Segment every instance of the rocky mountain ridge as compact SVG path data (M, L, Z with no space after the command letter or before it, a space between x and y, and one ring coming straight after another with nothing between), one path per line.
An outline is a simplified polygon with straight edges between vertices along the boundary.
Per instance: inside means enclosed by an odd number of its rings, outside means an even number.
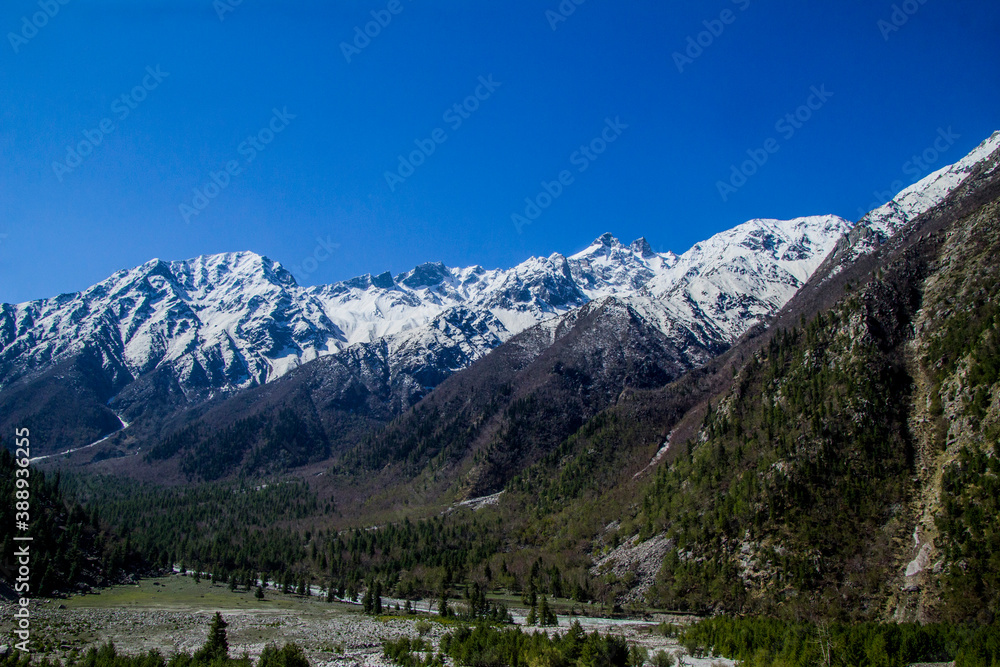
M153 261L117 274L82 292L24 304L0 306L0 399L14 397L15 409L37 399L41 387L71 375L72 400L92 406L84 425L57 432L67 448L85 445L117 428L117 420L134 423L152 408L186 407L273 381L314 360L332 356L353 367L353 374L395 376L393 395L405 409L456 370L465 368L515 335L548 319L561 317L596 299L613 296L630 302L670 338L714 352L724 349L742 332L778 309L809 276L851 224L833 216L786 221L751 221L703 242L683 255L654 253L643 238L626 247L607 234L576 255L533 258L507 271L425 264L400 275L365 276L328 286L300 287L280 264L250 252L215 255L179 262ZM357 361L376 358L378 369Z

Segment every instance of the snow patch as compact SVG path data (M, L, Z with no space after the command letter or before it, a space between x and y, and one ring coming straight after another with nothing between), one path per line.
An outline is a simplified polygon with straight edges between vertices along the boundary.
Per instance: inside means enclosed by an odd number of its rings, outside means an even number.
M87 445L75 448L72 448L56 454L41 456L29 459L29 463L33 463L63 456L98 446L129 427L129 423L124 421L120 415L116 415L119 421L122 425L122 429L111 433Z

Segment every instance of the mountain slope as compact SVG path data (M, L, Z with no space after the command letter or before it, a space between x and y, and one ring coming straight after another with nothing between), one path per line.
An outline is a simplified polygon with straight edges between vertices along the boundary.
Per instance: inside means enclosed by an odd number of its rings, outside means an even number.
M749 326L777 310L819 264L850 224L830 216L789 221L751 221L717 236L680 256L654 253L643 238L626 247L607 234L573 257L533 258L509 270L456 269L428 263L400 275L365 276L329 286L303 288L277 263L252 253L232 253L170 263L157 260L118 274L80 293L0 309L0 408L32 405L33 397L58 393L80 408L45 428L38 414L19 410L18 417L38 421L45 455L86 446L128 422L138 431L158 432L182 412L273 381L319 358L336 357L351 377L362 378L370 397L392 398L380 418L406 409L452 373L466 367L523 330L604 296L634 299L633 307L673 339L717 352L724 349ZM60 386L62 375L53 368L90 369L68 388ZM376 388L370 380L383 377Z
M660 387L711 357L710 351L691 347L679 351L672 341L630 306L614 297L604 297L565 317L539 325L521 334L469 368L450 377L417 406L347 455L339 467L341 473L380 469L398 463L404 480L429 467L450 483L449 492L460 498L480 496L498 491L523 467L530 464L578 429L596 413L617 401L624 389Z
M664 459L638 507L626 512L624 536L664 544L662 569L650 591L650 602L673 607L860 619L991 621L1000 607L995 538L988 526L999 520L995 499L1000 409L1000 373L997 366L997 272L1000 183L1000 151L970 171L967 182L941 203L910 222L880 247L852 256L845 246L785 308L768 331L747 338L705 370L717 378L700 385L709 391L691 396L689 416L659 424L671 430ZM671 393L660 400L666 411Z
M785 222L754 221L699 244L683 257L670 257L665 270L650 279L638 295L622 296L619 304L666 335L666 350L690 369L705 364L736 339L769 319L811 279L816 265L803 265L800 258L816 256L810 249L811 237L827 238L831 229L843 230L842 222L834 218L808 218ZM465 472L459 497L481 495L497 490L517 469L540 459L574 432L560 414L579 416L580 423L619 402L617 396L598 405L583 406L571 396L561 395L534 359L516 364L503 356L503 347L472 368L445 383L410 414L356 452L372 470L394 461L406 460L412 465L427 448L432 456L447 450L477 457L470 473ZM837 261L848 260L824 261L821 275L810 282L800 304L777 316L780 321L799 318L820 291L833 300L840 287L824 288ZM587 269L611 283L606 266L616 266L615 255L626 250L606 236L587 249ZM708 386L717 391L729 385L726 377L695 390L669 391L670 401L663 412L674 415L700 403ZM725 369L761 344L752 339L713 366ZM887 365L885 385L872 392L890 402L895 369ZM630 381L627 377L620 385L624 393L656 387L655 382ZM920 187L929 191L950 169L929 177ZM858 373L875 373L878 364L872 359L858 367ZM562 355L570 345L554 345L550 351L553 356ZM977 172L965 162L961 169L965 180ZM526 443L533 455L520 456ZM574 385L579 393L586 385L585 380ZM682 419L675 430L683 434L685 425ZM587 286L598 283L584 278L579 281ZM563 426L543 430L539 424ZM973 153L981 163L982 150ZM848 281L851 271L839 276ZM517 465L503 466L513 458ZM507 474L490 474L499 468Z
M962 185L878 244L864 247L870 236L848 234L780 311L748 329L720 356L701 342L710 338L663 318L652 293L628 294L615 254L642 251L600 238L588 251L594 281L575 277L585 291L602 282L611 293L527 329L443 381L415 406L385 425L334 446L324 419L365 416L366 403L327 408L319 397L350 401L337 387L379 387L374 375L351 381L324 368L336 355L306 365L279 380L229 398L203 414L244 401L248 415L238 429L222 418L204 438L230 467L302 454L299 441L281 436L323 426L316 457L333 456L301 471L327 510L302 517L298 529L329 531L302 566L310 572L356 583L373 574L405 591L434 591L440 581L489 580L512 590L572 591L576 599L640 605L645 601L698 610L765 611L798 618L991 620L997 613L997 451L1000 411L996 345L1000 329L996 314L1000 182L999 151L968 169ZM446 548L426 562L412 560L408 519L428 516L427 533L463 535L467 549ZM226 462L230 444L251 431L253 447ZM764 243L750 244L751 258L774 256ZM707 273L728 281L726 269L691 274L690 286ZM181 442L179 462L199 446Z
M666 320L681 323L699 334L703 341L714 340L730 345L750 328L764 322L778 311L809 279L832 249L828 239L840 240L852 227L850 223L835 216L817 216L786 221L754 220L695 245L670 268L650 281L648 292L655 301L665 305Z
M1 542L6 554L0 561L0 599L7 601L56 593L75 593L88 591L91 587L134 582L136 577L150 574L152 569L131 547L128 541L107 530L96 511L88 511L61 488L59 475L47 475L36 468L21 466L12 453L5 448L0 448L0 491L5 497L14 498L19 486L16 481L24 478L24 471L30 473L32 522L27 530L19 535L12 530L5 531ZM30 540L31 569L26 583L16 555L25 542L15 542L26 537ZM0 509L0 519L15 527L16 507L11 503Z

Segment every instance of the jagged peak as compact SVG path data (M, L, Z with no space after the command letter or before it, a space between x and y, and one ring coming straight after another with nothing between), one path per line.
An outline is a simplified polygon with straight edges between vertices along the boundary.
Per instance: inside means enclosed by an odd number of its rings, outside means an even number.
M419 265L410 271L400 274L395 278L395 282L403 285L412 289L416 289L426 287L432 287L440 284L452 276L448 268L441 262L427 262Z
M372 285L381 289L391 289L397 286L389 270L384 272L371 278L371 283Z
M584 250L569 257L569 259L574 260L584 259L588 257L603 256L609 255L614 250L624 248L619 240L610 233L605 233L597 238Z
M631 251L639 255L644 259L649 259L656 255L655 253L645 237L641 237L631 243L629 247Z
M355 289L363 291L373 287L384 290L390 290L397 286L390 272L386 271L382 273L374 276L370 273L359 276L341 282L337 285L351 289Z
M252 251L236 251L198 256L190 259L169 262L170 272L188 286L201 286L210 287L233 277L268 283L283 288L297 287L297 283L293 275L278 262Z

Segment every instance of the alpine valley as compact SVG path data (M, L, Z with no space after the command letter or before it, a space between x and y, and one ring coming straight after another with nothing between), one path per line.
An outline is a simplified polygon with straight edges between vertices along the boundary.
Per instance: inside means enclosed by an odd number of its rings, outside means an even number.
M49 591L84 588L129 567L186 566L221 577L284 579L354 597L375 587L400 600L449 594L471 584L512 593L603 604L608 611L761 614L794 622L994 623L1000 602L1000 132L963 159L924 178L855 223L832 215L744 222L679 254L655 252L642 237L627 245L607 233L576 254L531 258L510 269L456 268L429 262L399 275L369 274L331 285L301 287L280 263L251 252L237 252L179 261L152 260L79 292L0 308L0 433L30 427L35 468L64 475L57 492L97 514L109 532L129 539L114 558L70 571L72 558L51 545Z

